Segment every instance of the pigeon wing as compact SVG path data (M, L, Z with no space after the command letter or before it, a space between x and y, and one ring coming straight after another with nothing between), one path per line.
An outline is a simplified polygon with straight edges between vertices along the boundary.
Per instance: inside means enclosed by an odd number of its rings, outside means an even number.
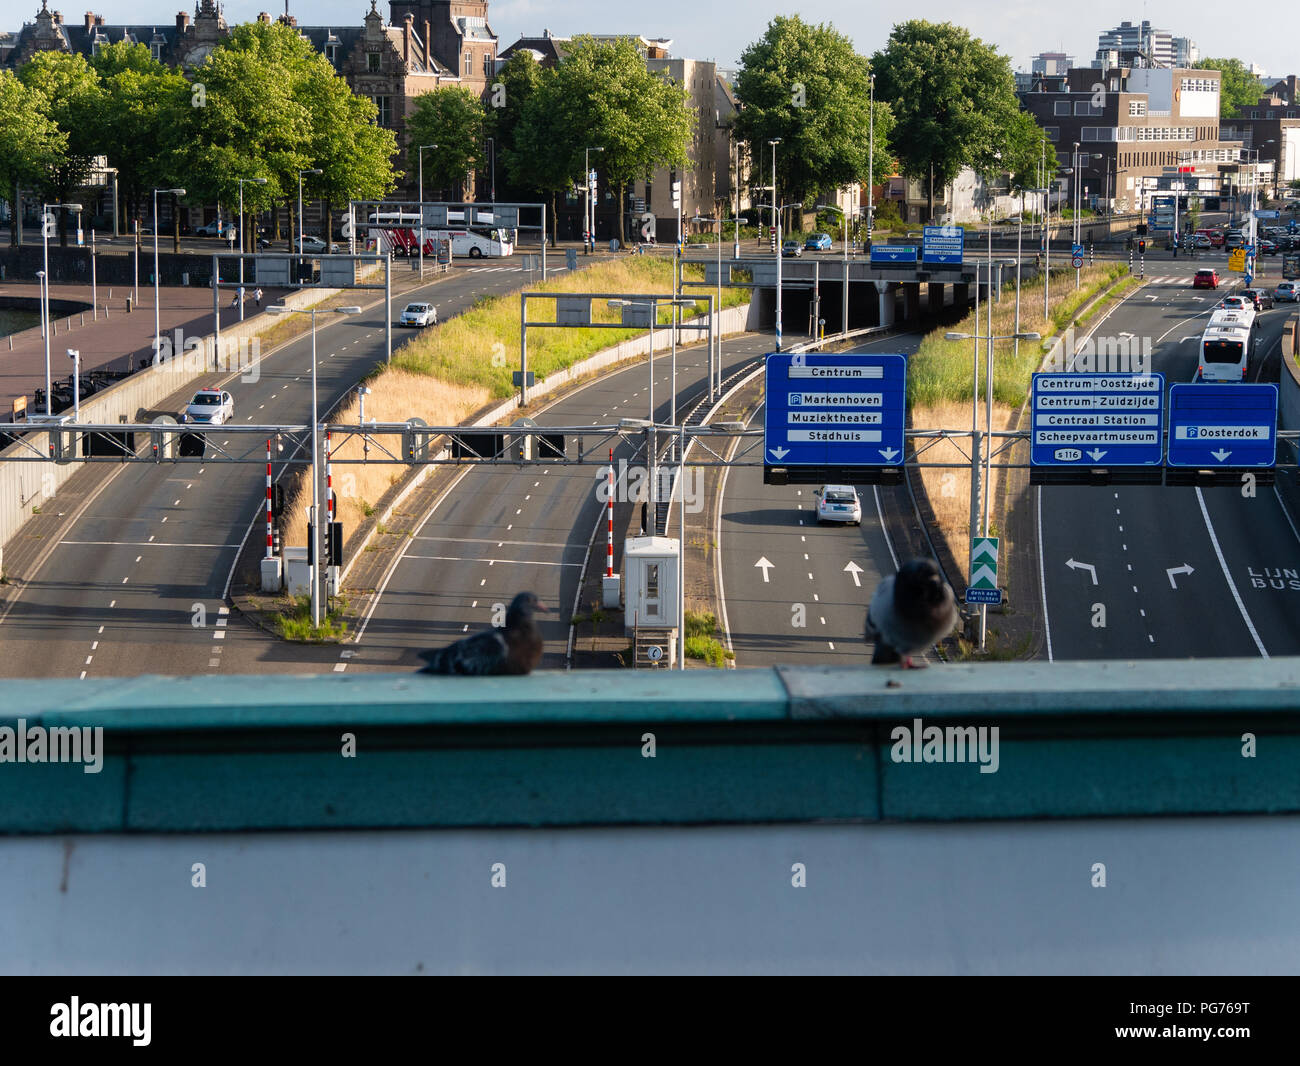
M420 671L424 673L455 675L490 675L505 672L508 649L502 631L494 628L462 639L447 647L423 652L419 655L428 664Z

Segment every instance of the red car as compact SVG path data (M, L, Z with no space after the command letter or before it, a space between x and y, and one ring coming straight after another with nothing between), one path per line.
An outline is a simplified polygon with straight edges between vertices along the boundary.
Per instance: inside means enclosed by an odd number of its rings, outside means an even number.
M1219 276L1216 270L1211 268L1197 270L1193 280L1193 288L1207 288L1216 289L1219 282Z

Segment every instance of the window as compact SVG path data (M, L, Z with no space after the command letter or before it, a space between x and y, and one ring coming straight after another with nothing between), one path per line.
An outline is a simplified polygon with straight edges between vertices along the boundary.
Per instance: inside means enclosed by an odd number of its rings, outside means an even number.
M1044 128L1044 132L1047 139L1053 142L1058 142L1060 137L1060 128L1056 126L1048 126Z
M391 122L391 97L386 95L371 97L376 106L378 112L376 121L379 126L388 127Z
M151 43L150 48L152 58L156 61L161 61L161 57L162 45L159 43Z
M649 600L657 600L659 597L659 564L647 563L645 568L646 584L646 598Z
M1147 105L1146 101L1132 100L1129 103L1129 116L1140 117L1147 115Z
M338 45L335 43L330 43L326 45L326 59L333 65L337 65L337 61Z
M466 50L464 57L463 73L467 75L472 74L472 52Z
M378 72L380 69L380 55L376 52L369 52L367 55L367 72Z
M1102 108L1085 101L1074 102L1074 116L1090 116L1094 117L1099 116L1103 113Z
M1067 101L1056 101L1054 104L1054 116L1069 116L1071 111L1070 103Z

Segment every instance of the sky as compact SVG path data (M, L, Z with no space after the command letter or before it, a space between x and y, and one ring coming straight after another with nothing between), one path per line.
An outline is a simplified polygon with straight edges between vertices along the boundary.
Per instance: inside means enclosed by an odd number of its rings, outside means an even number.
M907 17L958 23L1011 58L1013 69L1028 69L1031 56L1044 51L1064 51L1086 66L1095 52L1098 34L1128 20L1137 23L1148 18L1156 28L1194 39L1204 55L1235 57L1259 65L1274 78L1297 72L1296 37L1262 6L1249 16L1225 17L1226 7L1218 0L1091 0L1086 4L1053 3L1049 0L917 0L905 5L881 3L877 0L799 0L799 4L748 0L658 0L653 5L614 5L607 0L489 0L489 21L504 47L524 34L536 36L546 28L559 37L583 33L625 33L671 39L673 56L716 61L723 67L735 67L746 45L761 36L772 16L797 13L808 22L828 22L851 39L860 53L869 54L884 46L893 24ZM51 0L50 8L62 10L66 21L79 21L88 8L104 16L106 23L173 23L178 10L193 11L193 0L120 0L93 0L76 7L73 0ZM289 11L305 25L360 25L370 0L289 0ZM284 0L227 0L224 13L230 23L253 20L260 11L283 14ZM0 0L0 28L16 29L38 12L41 0ZM1279 32L1261 32L1263 17ZM388 0L381 0L378 9L387 16Z

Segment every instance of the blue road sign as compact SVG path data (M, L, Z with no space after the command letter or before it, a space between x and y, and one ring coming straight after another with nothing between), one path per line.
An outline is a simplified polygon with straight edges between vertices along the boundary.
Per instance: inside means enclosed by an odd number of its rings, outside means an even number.
M1170 391L1168 465L1201 468L1228 467L1274 467L1276 458L1278 386L1270 383L1200 383L1196 384L1175 384Z
M960 265L963 261L964 247L964 229L958 226L948 227L928 227L923 227L922 263L935 265L952 264Z
M1161 465L1162 459L1164 376L1160 374L1109 373L1038 373L1033 375L1032 408L1031 464L1049 466L1132 466Z
M1072 244L1071 255L1074 258L1081 258L1084 254L1085 250L1083 244Z
M768 465L897 465L904 456L905 402L907 357L900 354L834 354L768 354L766 364L764 463Z
M989 589L967 588L965 592L965 604L1000 604L1002 600L1002 594L1000 589Z
M917 263L917 254L918 250L916 246L873 244L871 248L870 263L874 266L888 265L913 266Z

